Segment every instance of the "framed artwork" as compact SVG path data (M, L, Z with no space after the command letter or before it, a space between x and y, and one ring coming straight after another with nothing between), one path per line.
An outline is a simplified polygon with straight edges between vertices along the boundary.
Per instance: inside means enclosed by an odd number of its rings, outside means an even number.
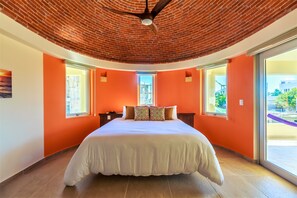
M12 98L12 72L7 70L1 69L0 70L0 98Z

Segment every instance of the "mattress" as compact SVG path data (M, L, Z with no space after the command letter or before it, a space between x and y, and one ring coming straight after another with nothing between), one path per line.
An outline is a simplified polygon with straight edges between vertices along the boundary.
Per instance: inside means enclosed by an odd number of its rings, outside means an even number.
M200 132L179 120L159 121L142 121L126 120L122 118L117 118L91 133L84 139L71 159L66 169L64 176L64 183L68 186L72 186L91 173L95 174L100 173L106 175L126 175L141 176L160 175L187 174L192 173L197 171L201 174L217 184L222 185L224 178L214 150L207 138Z

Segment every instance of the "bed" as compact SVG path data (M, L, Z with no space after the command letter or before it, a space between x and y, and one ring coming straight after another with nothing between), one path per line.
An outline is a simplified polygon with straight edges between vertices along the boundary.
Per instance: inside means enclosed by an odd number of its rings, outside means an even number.
M157 121L142 121L126 120L122 118L117 118L96 130L87 136L80 145L67 166L64 176L64 183L68 186L73 186L90 173L108 175L129 175L138 176L188 174L198 171L201 174L217 184L222 185L224 178L218 161L213 148L209 141L203 134L179 120Z

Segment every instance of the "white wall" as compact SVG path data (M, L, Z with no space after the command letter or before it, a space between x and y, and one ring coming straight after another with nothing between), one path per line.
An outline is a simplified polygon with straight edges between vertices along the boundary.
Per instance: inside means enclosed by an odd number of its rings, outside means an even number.
M44 149L43 98L43 53L0 34L0 69L12 70L12 98L0 98L0 182L5 180L38 161L44 157Z

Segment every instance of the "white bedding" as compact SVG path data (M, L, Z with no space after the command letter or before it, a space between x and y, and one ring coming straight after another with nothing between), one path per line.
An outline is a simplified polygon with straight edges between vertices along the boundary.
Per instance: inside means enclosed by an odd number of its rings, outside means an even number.
M217 184L222 185L224 178L213 148L207 138L198 131L179 120L161 121L142 121L126 120L119 118L110 122L87 136L76 151L68 165L64 177L64 183L69 186L73 186L88 174L93 173L101 173L105 175L111 175L115 174L124 175L144 176L155 175L167 175L198 172Z

